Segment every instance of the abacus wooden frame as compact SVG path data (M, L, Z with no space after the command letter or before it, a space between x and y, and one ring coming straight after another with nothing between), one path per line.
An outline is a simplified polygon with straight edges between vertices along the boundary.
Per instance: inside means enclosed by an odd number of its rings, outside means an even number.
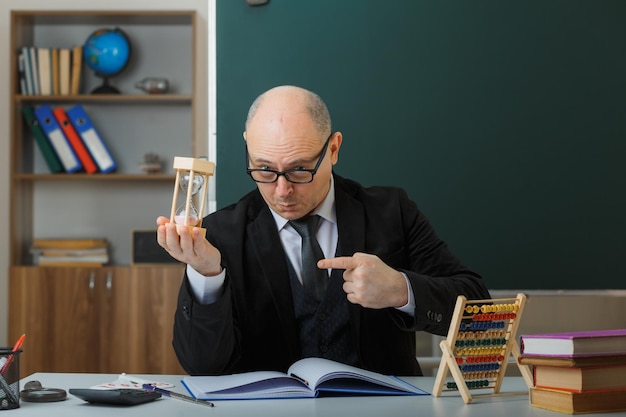
M498 395L505 375L510 356L513 356L528 387L533 386L532 372L528 366L519 364L520 349L516 339L516 333L522 314L526 298L524 294L520 293L514 298L489 299L481 300L468 300L463 296L458 297L447 337L439 343L442 351L442 356L433 388L433 396L438 397L442 394L449 370L454 380L458 389L447 389L446 391L459 391L465 403L470 403L473 399L469 389L491 390L492 393L477 395L473 397ZM469 388L457 361L457 357L465 357L455 355L455 346L459 338L460 326L464 319L471 319L474 315L466 315L466 306L476 306L481 305L482 310L490 310L494 308L483 306L495 306L496 312L500 305L510 304L514 306L514 315L503 321L507 322L505 327L506 341L501 348L502 361L496 376L492 378L488 386L477 388Z

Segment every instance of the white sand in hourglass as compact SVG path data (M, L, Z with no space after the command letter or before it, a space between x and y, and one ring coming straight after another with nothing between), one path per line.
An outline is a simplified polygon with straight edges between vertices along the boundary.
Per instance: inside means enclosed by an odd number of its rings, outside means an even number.
M206 160L186 157L175 157L173 167L176 173L176 178L170 218L178 227L200 227L204 214L206 198L207 198L209 176L213 175L215 164ZM185 195L185 199L182 205L177 208L179 188ZM200 209L196 207L199 192L202 191L200 201Z

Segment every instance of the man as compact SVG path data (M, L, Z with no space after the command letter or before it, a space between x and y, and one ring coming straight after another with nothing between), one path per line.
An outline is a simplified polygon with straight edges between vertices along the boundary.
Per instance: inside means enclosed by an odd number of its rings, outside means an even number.
M206 240L197 229L179 231L164 217L157 218L157 242L175 258L187 264L175 315L173 346L183 367L190 374L215 375L260 370L286 371L290 364L303 357L323 357L382 373L396 375L422 375L415 357L415 330L446 335L457 296L462 294L471 299L489 299L489 294L480 276L462 264L436 235L427 220L402 189L391 187L366 188L333 173L342 142L342 133L331 131L331 122L326 106L316 94L296 86L279 86L261 95L250 107L244 134L248 160L248 173L258 187L236 203L206 217L202 225L206 230ZM309 219L313 213L319 223L314 234L325 257L308 271L305 262L311 257L303 250L317 244L299 235L299 219ZM320 269L327 270L322 276L322 289L316 294L308 280Z

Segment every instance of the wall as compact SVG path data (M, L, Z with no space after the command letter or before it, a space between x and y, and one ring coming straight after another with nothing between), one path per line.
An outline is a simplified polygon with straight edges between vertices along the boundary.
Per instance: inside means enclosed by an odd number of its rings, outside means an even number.
M218 203L222 206L233 202L254 186L244 171L243 125L248 106L257 94L278 84L299 84L318 92L328 103L336 130L343 131L344 139L336 171L367 184L385 184L405 187L455 253L485 277L490 288L570 289L625 288L626 166L623 159L626 152L626 57L623 46L626 35L626 4L623 0L475 1L460 0L314 1L271 0L266 7L249 8L241 1L219 1L217 5L218 79Z
M456 253L485 275L492 288L526 288L538 285L571 289L579 280L592 289L601 277L614 277L599 284L624 288L625 263L620 261L626 247L622 232L626 226L623 159L626 128L626 77L626 56L622 49L626 1L553 0L546 2L519 2L450 0L446 2L391 0L387 2L319 0L312 2L273 0L265 7L250 8L241 0L217 0L219 146L217 150L217 197L221 207L235 200L253 186L243 172L243 145L241 137L246 110L256 94L277 84L292 83L310 87L326 98L333 114L335 127L346 135L338 172L365 182L405 185ZM206 31L208 0L92 0L56 0L3 0L0 11L0 57L8 57L9 9L197 9L201 31ZM8 195L8 60L0 61L0 141L0 195ZM0 345L6 345L7 239L0 243ZM0 198L0 222L10 222L7 198ZM206 80L206 56L200 56L199 78ZM199 51L206 51L206 36L200 36ZM403 151L414 144L416 152Z
M76 0L57 0L53 2L46 0L4 0L0 6L0 39L6 40L0 44L0 57L9 57L8 47L10 34L10 10L135 10L196 10L198 14L197 18L198 30L197 48L198 52L196 86L199 92L198 107L198 116L195 128L199 133L199 137L207 138L209 129L206 117L201 116L208 114L208 105L209 99L207 94L208 66L208 48L207 35L210 5L208 0L178 0L174 2L167 0L93 0L88 2ZM0 195L9 196L9 117L9 63L7 59L0 59ZM5 249L0 252L0 346L7 346L7 309L8 273L8 232L0 240L0 247ZM0 198L0 223L9 225L9 202L7 198Z

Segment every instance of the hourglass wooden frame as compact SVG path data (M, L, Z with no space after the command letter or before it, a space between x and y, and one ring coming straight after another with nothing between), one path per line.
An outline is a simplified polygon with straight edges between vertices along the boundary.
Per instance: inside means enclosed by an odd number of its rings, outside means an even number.
M170 219L170 221L175 223L176 212L177 208L178 195L180 188L180 181L182 176L185 172L189 172L189 177L192 181L195 175L200 175L204 177L204 183L202 187L202 195L200 201L200 208L198 211L198 221L191 225L189 215L192 203L193 191L193 186L188 186L186 191L185 206L185 217L183 225L177 225L177 231L179 227L186 227L191 228L196 227L200 227L204 216L205 204L207 198L209 177L214 174L215 163L201 159L186 157L174 157L173 168L176 174ZM204 234L206 229L202 229ZM193 183L190 180L190 185Z
M533 385L532 372L528 366L519 364L520 349L516 339L516 334L525 304L526 296L521 293L515 298L468 300L463 296L458 296L447 338L440 342L442 355L433 390L433 396L438 397L445 391L459 391L466 405L473 400L470 390L485 390L493 392L474 396L491 396L499 394L502 382L505 375L510 356L512 355L528 387ZM445 382L449 371L454 381Z

